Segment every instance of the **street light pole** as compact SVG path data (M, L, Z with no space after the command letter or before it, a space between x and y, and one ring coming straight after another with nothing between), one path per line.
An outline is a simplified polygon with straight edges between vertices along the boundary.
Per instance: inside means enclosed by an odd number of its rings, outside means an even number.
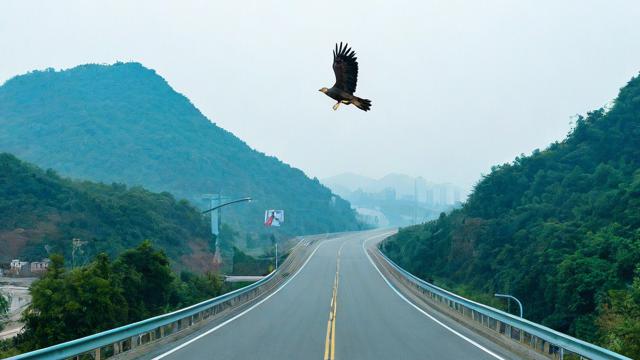
M522 318L523 316L523 307L521 302L515 297L511 295L495 293L494 295L497 297L507 298L509 302L511 298L512 299L516 301L519 306L520 317Z
M219 233L217 228L219 227L220 223L220 219L218 216L218 221L214 232L214 226L213 219L215 214L219 215L219 211L218 213L212 213L212 234L216 236L215 246L215 250L214 259L220 259L220 240L218 240ZM249 202L253 199L250 197L243 198L227 202L213 207L209 209L202 212L202 214L206 214L212 212L221 208L225 206L241 202ZM220 199L219 194L217 199Z

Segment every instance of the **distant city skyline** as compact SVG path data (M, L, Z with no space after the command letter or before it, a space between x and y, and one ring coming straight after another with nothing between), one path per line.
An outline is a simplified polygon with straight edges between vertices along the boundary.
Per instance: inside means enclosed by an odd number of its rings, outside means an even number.
M313 177L324 178L349 171L376 178L392 172L420 176L435 182L459 184L466 191L494 166L564 138L575 116L605 106L640 68L640 33L637 29L640 2L634 0L596 1L509 0L396 2L340 1L274 3L262 1L228 2L183 1L179 2L131 1L88 2L79 0L51 2L7 0L0 3L0 47L3 51L0 81L37 69L66 69L80 64L136 61L159 72L175 90L187 96L210 120L230 131L256 149L277 157ZM347 40L357 53L361 73L356 94L373 100L372 111L365 113L349 106L333 112L331 100L316 90L334 83L331 61L333 45Z
M428 205L450 205L462 201L464 196L466 198L467 193L461 186L451 183L439 183L431 181L420 176L414 177L404 174L392 173L379 178L374 178L352 173L344 173L331 177L320 179L321 182L330 188L339 195L349 198L354 193L360 191L371 194L376 194L389 200L417 200Z

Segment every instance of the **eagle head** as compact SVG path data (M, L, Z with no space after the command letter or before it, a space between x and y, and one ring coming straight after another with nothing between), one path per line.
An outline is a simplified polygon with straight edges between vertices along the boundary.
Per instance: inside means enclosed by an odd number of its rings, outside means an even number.
M320 90L319 88L319 91L325 93L325 95L328 91L328 88L324 87L323 86Z

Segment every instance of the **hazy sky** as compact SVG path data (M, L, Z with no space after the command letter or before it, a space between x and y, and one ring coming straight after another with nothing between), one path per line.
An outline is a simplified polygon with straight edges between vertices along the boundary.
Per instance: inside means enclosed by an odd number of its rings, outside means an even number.
M394 171L442 182L452 182L468 188L493 166L565 137L573 116L605 105L640 68L640 0L425 1L170 1L0 1L0 83L15 75L35 69L72 67L79 64L138 61L160 73L177 91L186 95L210 119L256 148L320 178L348 171L378 177ZM331 67L333 43L343 40L352 44L361 64L357 94L373 100L372 111L365 113L351 106L332 111L333 101L317 90L335 82Z

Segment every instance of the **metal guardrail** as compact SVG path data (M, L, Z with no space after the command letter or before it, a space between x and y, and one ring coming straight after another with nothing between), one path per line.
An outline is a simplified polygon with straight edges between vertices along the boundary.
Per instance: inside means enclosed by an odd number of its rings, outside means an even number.
M134 336L152 331L168 325L171 325L184 319L211 309L215 306L254 290L268 281L274 276L275 272L271 272L268 276L257 282L236 290L182 309L102 332L78 339L26 353L9 358L10 359L63 359L72 358L76 356L101 349L101 348ZM94 355L93 358L99 359L100 355Z
M14 356L8 360L73 359L83 360L87 359L100 360L123 354L140 346L171 336L200 323L238 304L243 304L252 299L257 297L274 288L302 264L306 257L300 256L301 252L308 256L306 249L316 240L306 240L302 239L290 250L290 254L282 265L276 270L257 282L222 295L179 310L74 340ZM294 253L297 248L301 250Z
M396 271L411 283L418 287L422 293L430 297L432 301L440 303L461 315L476 321L485 327L505 335L539 353L552 358L568 358L570 354L574 354L577 359L587 359L598 360L602 359L623 360L631 360L630 358L559 332L544 326L460 296L429 283L415 276L402 268L375 247L375 251Z

